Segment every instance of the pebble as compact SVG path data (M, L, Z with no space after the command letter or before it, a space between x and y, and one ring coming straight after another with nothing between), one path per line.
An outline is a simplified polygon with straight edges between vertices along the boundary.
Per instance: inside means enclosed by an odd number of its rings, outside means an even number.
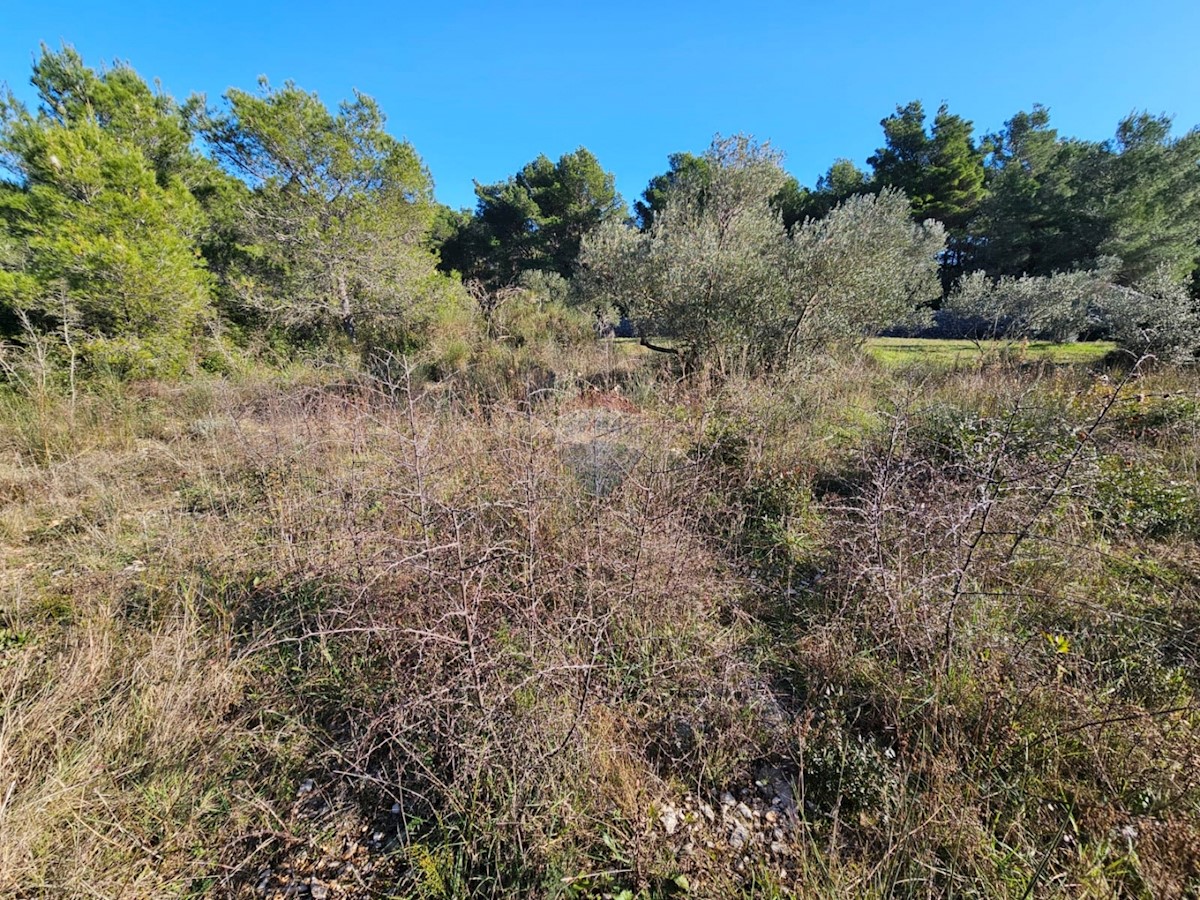
M712 807L706 803L702 802L699 805L700 811L706 820L712 823L715 819L715 813Z
M313 900L327 900L329 893L329 889L320 882L313 878L310 883L310 893Z
M663 828L667 835L673 835L679 825L678 815L673 808L667 807L662 814L661 820Z
M744 803L739 803L737 806L737 812L742 818L749 819L752 817L752 810Z
M735 849L740 849L748 842L750 835L744 826L740 824L735 827L731 833L729 840L730 845Z
M728 792L724 792L720 798L720 802L723 807L735 806L736 801L732 794Z

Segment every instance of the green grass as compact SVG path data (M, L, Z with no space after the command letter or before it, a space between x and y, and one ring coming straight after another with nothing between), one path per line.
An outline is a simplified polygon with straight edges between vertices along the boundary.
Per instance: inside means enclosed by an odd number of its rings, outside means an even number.
M1013 360L1048 361L1058 364L1087 364L1097 362L1116 347L1115 343L1102 341L1067 343L1055 343L1047 341L1033 341L1027 342L995 340L980 341L907 338L874 338L867 342L868 352L878 361L890 367L896 367L923 363L949 367L973 363L981 358L1010 356Z
M962 340L881 337L868 340L866 347L869 354L881 363L890 368L921 364L947 368L973 364L981 359L1009 359L1013 361L1047 361L1057 364L1087 365L1097 363L1117 347L1115 343L1106 341L1056 343L1048 341ZM641 346L637 338L616 338L613 343L623 354L641 355L653 352ZM662 346L674 346L670 338L655 338L654 342Z

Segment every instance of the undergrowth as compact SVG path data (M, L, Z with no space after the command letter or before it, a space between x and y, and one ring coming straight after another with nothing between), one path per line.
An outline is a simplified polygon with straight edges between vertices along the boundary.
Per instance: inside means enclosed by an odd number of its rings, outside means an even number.
M1186 897L1200 891L1199 662L1200 554L1196 553L1200 386L1194 371L1099 371L1006 360L967 369L824 359L807 371L758 380L685 379L605 343L553 349L514 340L485 355L449 347L433 365L388 357L359 370L329 367L124 385L10 382L0 399L0 584L0 894L22 897L271 896L473 897L984 896Z

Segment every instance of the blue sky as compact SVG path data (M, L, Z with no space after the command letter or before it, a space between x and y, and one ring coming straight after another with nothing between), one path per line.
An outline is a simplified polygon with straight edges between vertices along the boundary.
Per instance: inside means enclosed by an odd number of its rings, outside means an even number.
M617 188L632 202L674 150L703 151L715 133L748 132L786 152L788 169L809 185L840 155L862 164L882 139L878 122L899 103L921 98L931 112L942 102L974 121L978 132L996 129L1015 111L1043 102L1061 132L1091 139L1108 138L1120 117L1136 108L1175 114L1177 131L1200 124L1200 3L1195 0L1050 0L997 3L760 3L683 3L403 2L314 3L303 0L174 4L147 0L29 2L5 0L0 18L0 79L29 100L28 71L39 42L74 44L90 65L121 58L180 98L198 90L214 101L230 86L252 89L260 73L279 83L290 78L332 105L356 88L379 99L393 133L410 139L434 174L439 199L454 206L473 205L472 180L499 181L542 152L552 157L585 145L617 176Z

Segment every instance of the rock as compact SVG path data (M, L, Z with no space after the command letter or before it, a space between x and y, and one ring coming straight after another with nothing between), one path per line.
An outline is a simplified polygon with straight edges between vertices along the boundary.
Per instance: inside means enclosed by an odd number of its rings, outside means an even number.
M715 821L715 813L712 807L706 803L700 802L699 807L701 813L707 821L711 823Z
M299 797L312 792L315 788L315 782L311 779L306 779L300 786L297 793Z
M773 842L770 846L770 850L775 855L784 855L786 852L786 846L779 842Z
M727 791L722 794L720 798L720 804L724 807L731 807L735 805L736 801L732 794Z
M748 843L750 836L745 826L738 824L734 828L730 835L729 843L735 850L739 850Z
M311 879L309 888L311 896L314 900L326 900L329 896L329 889L316 879Z
M752 818L752 812L749 806L744 803L738 803L736 809L738 815L745 819L749 819Z
M673 835L677 829L679 822L679 818L677 813L673 808L668 806L663 811L661 817L661 823L666 834Z
M789 812L795 809L795 803L794 794L788 779L785 774L780 768L772 766L764 766L758 771L755 783L763 799L769 801L773 806Z

